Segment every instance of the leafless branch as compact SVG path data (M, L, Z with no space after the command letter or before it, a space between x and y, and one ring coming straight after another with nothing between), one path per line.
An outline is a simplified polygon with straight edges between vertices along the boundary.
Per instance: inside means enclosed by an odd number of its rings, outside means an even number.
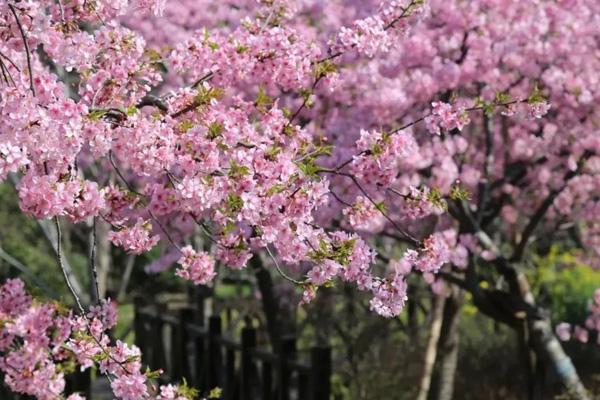
M33 71L32 67L30 50L26 34L19 18L16 11L14 6L9 3L8 5L15 19L23 41L26 53L27 64L28 68L29 75L30 89L33 95L36 96L36 93L33 80Z

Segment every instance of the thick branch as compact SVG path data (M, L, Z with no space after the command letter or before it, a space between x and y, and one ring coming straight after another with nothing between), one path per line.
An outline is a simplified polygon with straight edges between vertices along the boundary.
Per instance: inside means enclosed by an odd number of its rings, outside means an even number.
M524 251L532 234L538 225L543 219L555 200L567 187L569 181L580 173L585 161L593 154L586 152L581 158L578 163L578 167L574 170L566 173L563 180L564 184L559 188L551 191L545 199L540 205L529 221L522 234L520 242L517 245L511 258L511 261L520 261L524 255Z

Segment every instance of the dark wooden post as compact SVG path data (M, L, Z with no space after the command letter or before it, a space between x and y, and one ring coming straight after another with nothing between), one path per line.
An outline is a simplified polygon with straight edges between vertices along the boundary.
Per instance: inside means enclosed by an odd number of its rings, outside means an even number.
M165 368L166 362L164 341L163 334L163 322L159 314L156 310L156 314L152 316L151 321L151 330L149 339L153 341L151 342L152 352L152 361L150 367L155 370Z
M206 371L207 371L207 343L207 335L198 335L194 341L194 347L195 355L194 359L195 365L195 376L193 381L193 385L197 388L201 390L205 390L208 388Z
M146 333L144 316L142 312L142 308L143 306L142 301L138 296L134 300L134 322L135 344L140 348L142 355L142 362L147 365L149 362L149 356L147 346L145 345Z
M187 309L181 309L178 313L178 317L177 324L172 325L171 342L171 378L176 381L186 378L189 381L188 351L187 347L188 343L188 337L186 331L186 323L191 320L191 310Z
M254 400L252 393L252 379L254 371L254 367L252 359L252 351L256 346L256 330L252 327L247 326L242 329L241 338L241 400Z
M192 295L191 294L194 311L194 321L197 325L204 326L205 324L205 300L210 294L210 289L205 286L194 286L192 290L191 289Z
M222 326L220 316L214 315L209 318L208 347L208 361L207 365L208 379L208 390L221 385L222 366L223 364L221 348L219 341Z
M291 371L289 367L289 360L294 359L296 354L296 339L292 336L287 336L281 339L280 362L279 371L278 400L290 400L290 389Z
M233 399L236 394L235 374L236 370L235 365L236 357L236 352L234 348L227 346L225 349L225 361L223 389L223 398L228 399Z
M182 310L180 316L181 322L180 329L181 327L182 336L181 347L183 356L182 363L182 377L188 381L186 382L192 382L193 378L191 372L191 367L189 354L190 350L191 340L192 337L188 331L187 325L191 323L193 319L193 309L187 308Z
M310 390L310 381L308 373L304 371L299 371L298 378L298 399L301 400L309 400Z
M311 351L311 400L330 400L331 384L330 380L332 371L331 351L331 347L314 347Z
M91 369L86 369L88 370L82 371L78 370L72 374L68 375L65 380L66 380L66 393L80 393L87 398L91 398ZM4 397L1 398L4 399Z
M271 362L265 359L262 363L261 374L262 372L262 396L263 400L272 400L273 390L273 374L272 369Z

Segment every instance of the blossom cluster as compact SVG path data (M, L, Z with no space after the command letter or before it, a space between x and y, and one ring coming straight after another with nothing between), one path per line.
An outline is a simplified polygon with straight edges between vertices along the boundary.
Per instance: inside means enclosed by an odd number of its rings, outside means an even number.
M65 375L79 369L84 370L95 366L100 373L111 377L111 387L116 398L122 400L154 399L159 400L183 400L187 398L177 386L168 385L155 389L147 375L142 372L141 356L139 348L120 341L112 343L108 335L108 330L115 326L117 318L115 304L108 300L104 300L84 314L77 315L54 302L41 303L33 300L27 293L23 281L9 278L0 288L0 369L5 376L5 382L14 392L35 397L41 400L52 400L65 397L69 400L83 400L79 393L65 394Z
M453 129L458 129L460 132L470 121L468 113L462 108L457 109L450 104L442 102L432 102L432 114L425 119L425 122L428 130L433 134L439 135L443 129L445 131L449 131Z
M212 281L215 275L214 266L214 261L211 256L205 253L196 253L191 246L187 246L181 249L182 255L181 259L178 262L182 267L175 273L179 276L185 279L189 280L198 285L203 284L207 284Z
M110 242L137 255L161 244L164 257L149 269L158 270L179 260L178 276L200 284L211 284L216 262L232 269L243 269L254 254L266 251L284 266L309 265L308 273L300 278L305 303L334 278L349 282L373 295L372 309L386 316L398 315L405 301L405 271L417 271L435 288L436 274L446 262L465 269L468 253L490 260L498 255L482 250L474 236L458 234L461 222L445 212L449 198L466 219L488 224L500 215L504 218L499 236L515 243L523 224L551 193L565 186L547 215L572 215L574 221L586 220L586 205L597 196L599 165L595 156L600 150L593 105L599 96L596 59L597 44L584 39L573 49L572 38L594 37L597 2L583 2L575 8L563 1L544 5L514 0L491 2L404 1L314 2L240 0L232 10L228 2L183 1L166 4L164 0L65 2L31 0L0 4L0 47L2 66L0 98L0 179L17 179L21 210L37 218L66 217L77 223L93 217L111 227ZM398 267L381 275L374 267L377 251L369 236L379 232L411 243ZM211 247L200 253L187 246L194 234L202 234ZM586 241L593 246L599 231L592 230ZM126 15L131 9L152 16ZM488 99L471 107L472 98ZM527 118L506 118L512 114L524 114ZM577 175L564 186L565 176Z

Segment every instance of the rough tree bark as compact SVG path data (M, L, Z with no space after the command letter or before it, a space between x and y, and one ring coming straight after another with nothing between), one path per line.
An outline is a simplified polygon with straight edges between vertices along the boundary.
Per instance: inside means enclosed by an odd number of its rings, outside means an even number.
M431 385L432 376L437 354L438 343L440 335L442 323L444 306L446 300L444 296L434 296L432 307L432 315L430 329L430 333L424 359L424 365L419 388L419 392L417 400L427 400Z
M535 298L527 278L520 269L518 264L524 253L524 246L527 242L525 232L519 246L510 260L502 256L495 259L494 264L497 270L507 282L509 287L509 291L483 289L479 286L479 282L475 272L472 257L467 269L466 276L464 280L453 275L442 273L447 281L465 289L472 294L474 303L481 312L499 322L505 323L515 329L522 325L524 317L528 330L529 342L533 348L538 365L546 371L554 370L559 380L567 389L571 398L575 400L589 400L590 396L581 381L571 360L565 352L555 335L547 312L535 302ZM498 254L502 254L493 241L481 228L464 202L455 202L450 204L449 212L459 220L463 231L472 232L484 248ZM532 219L527 227L530 233L532 228L543 215L544 208L541 208ZM552 201L544 203L545 209L550 208Z
M590 400L591 398L580 379L574 366L570 358L565 352L561 344L555 335L549 318L544 314L543 310L538 309L538 315L529 318L529 323L531 335L530 339L537 357L538 363L541 368L545 368L544 362L555 371L561 383L566 387L571 398L575 400Z
M525 275L505 259L499 257L496 261L498 269L506 279L511 288L509 292L482 290L477 287L466 287L473 295L474 301L479 310L485 314L516 329L522 324L524 317L528 328L529 335L529 342L534 352L538 365L545 370L553 370L561 384L567 389L571 400L590 400L590 396L583 384L571 360L556 337L547 311L536 303L528 281Z
M438 356L436 362L436 369L433 379L430 400L450 400L453 398L455 377L456 373L459 350L460 333L459 335L460 314L461 308L464 301L464 291L456 286L452 286L450 295L446 300L444 307L442 324L438 346Z

